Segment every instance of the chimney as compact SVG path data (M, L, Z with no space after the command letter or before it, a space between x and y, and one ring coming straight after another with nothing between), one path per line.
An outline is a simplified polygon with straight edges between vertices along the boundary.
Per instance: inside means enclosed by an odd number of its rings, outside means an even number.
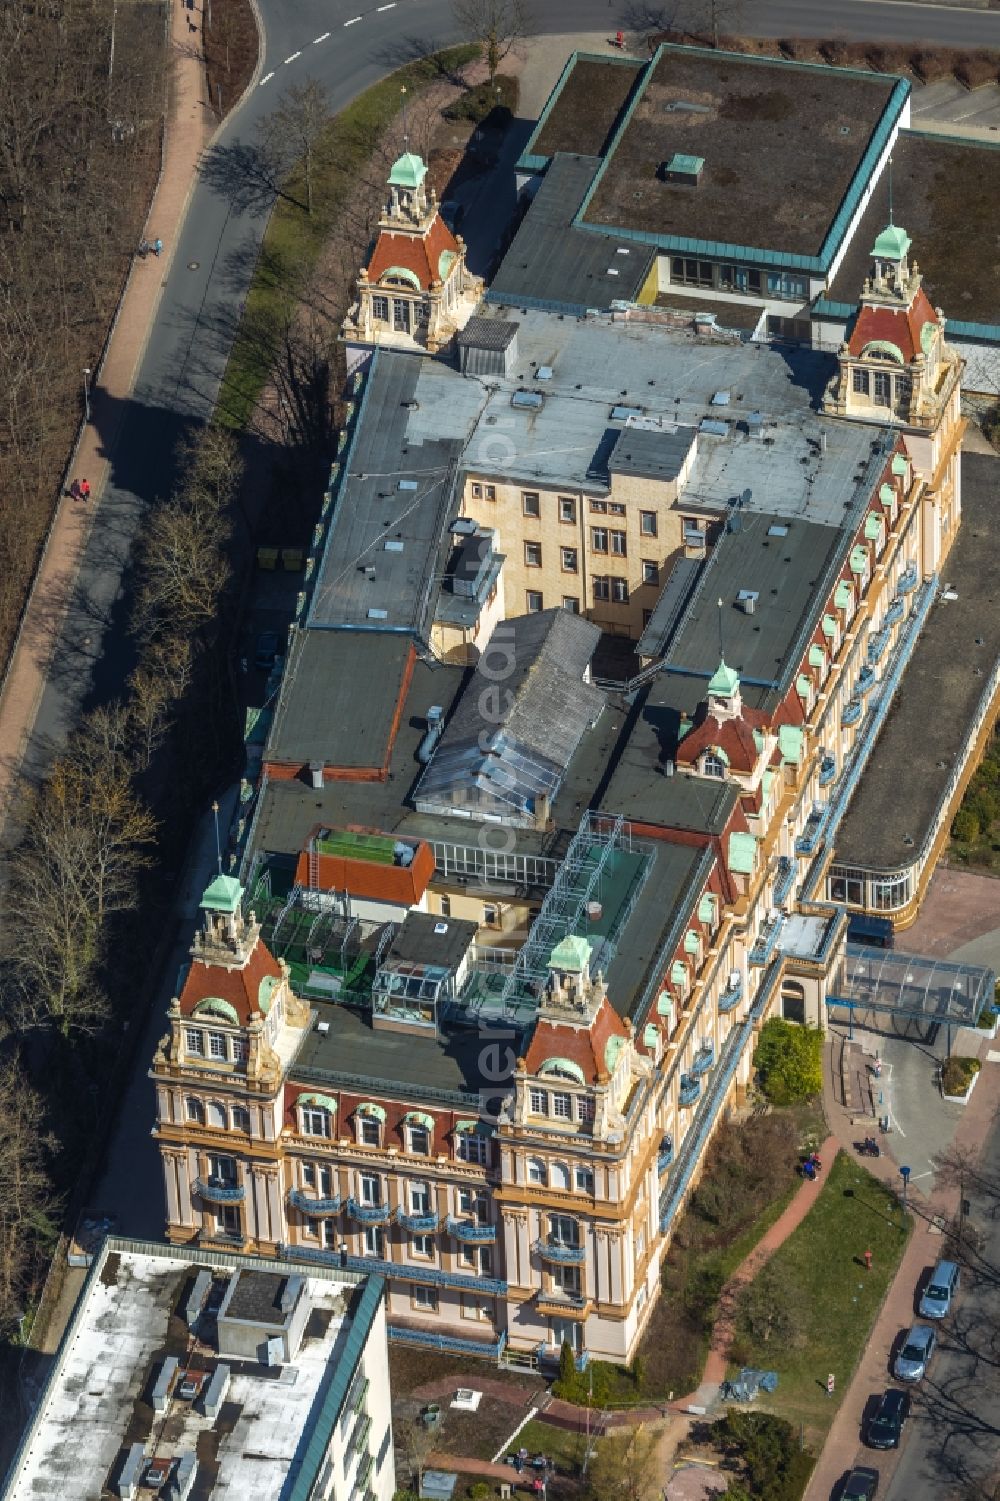
M310 761L309 766L310 780L313 790L322 790L324 785L324 769L325 763L318 761Z

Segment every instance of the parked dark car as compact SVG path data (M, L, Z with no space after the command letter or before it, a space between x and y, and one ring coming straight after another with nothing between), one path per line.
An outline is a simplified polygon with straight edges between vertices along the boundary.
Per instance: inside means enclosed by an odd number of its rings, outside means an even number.
M910 1406L910 1393L897 1389L888 1389L879 1400L878 1406L868 1423L865 1441L870 1448L881 1450L897 1448L900 1442L902 1426L909 1414Z
M841 1501L873 1501L877 1491L879 1479L879 1472L867 1467L854 1467L844 1483L841 1493Z

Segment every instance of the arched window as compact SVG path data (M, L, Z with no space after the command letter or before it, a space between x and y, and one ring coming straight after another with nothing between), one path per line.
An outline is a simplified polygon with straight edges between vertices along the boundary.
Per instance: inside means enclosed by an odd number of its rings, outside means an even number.
M544 1160L536 1157L529 1157L527 1161L527 1179L529 1184L537 1186L546 1186L548 1179L547 1167Z
M187 1120L199 1124L204 1124L205 1116L203 1104L197 1097L187 1097L186 1102L185 1111Z
M227 1125L227 1117L225 1107L220 1103L216 1101L210 1101L208 1105L208 1123L211 1127L219 1129L225 1129Z
M231 1116L232 1129L238 1131L249 1134L251 1128L250 1113L246 1107L237 1105L232 1107Z
M331 1113L326 1108L310 1104L300 1109L301 1127L303 1134L328 1138L332 1137L332 1120Z
M570 1173L567 1165L560 1162L554 1162L551 1169L551 1188L560 1191L570 1191Z
M703 775L724 780L726 773L725 764L719 756L708 752L703 759Z

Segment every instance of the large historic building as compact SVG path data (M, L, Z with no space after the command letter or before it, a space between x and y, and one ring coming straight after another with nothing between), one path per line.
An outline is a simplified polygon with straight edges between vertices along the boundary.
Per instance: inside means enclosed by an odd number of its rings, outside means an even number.
M551 157L533 206L485 300L435 359L356 337L350 423L333 466L281 677L269 686L257 772L233 831L229 868L205 892L203 918L153 1066L170 1240L377 1271L386 1278L389 1332L395 1339L528 1361L555 1357L565 1341L579 1354L631 1359L658 1293L662 1260L717 1123L750 1087L755 1034L770 1014L822 1025L830 1003L853 996L846 935L851 911L904 924L914 916L983 728L996 712L1000 637L987 619L969 645L992 497L977 462L960 458L962 361L925 291L905 230L890 222L873 243L869 275L833 351L781 347L689 300L653 310L636 299L657 260L623 234L559 229L552 195L586 200L591 217L616 209L594 160L564 153L549 114ZM895 85L856 83L884 152L906 101ZM656 180L664 216L703 187L687 157ZM425 224L413 166L389 212ZM855 219L865 211L845 146L835 147ZM560 274L595 297L574 313L552 282ZM707 190L696 213L726 216L725 199ZM620 296L603 306L597 286L614 272ZM823 194L805 235L823 239ZM846 226L822 253L829 273Z

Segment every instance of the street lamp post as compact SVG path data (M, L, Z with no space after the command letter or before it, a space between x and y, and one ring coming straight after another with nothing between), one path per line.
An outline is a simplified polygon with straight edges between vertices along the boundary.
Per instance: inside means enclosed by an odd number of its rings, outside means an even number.
M85 418L88 425L91 417L90 404L90 378L92 373L90 367L84 367L82 372L83 376L83 383L85 406Z
M903 1211L906 1212L907 1208L907 1195L908 1185L911 1169L909 1166L900 1166L899 1170L903 1185L902 1202Z

